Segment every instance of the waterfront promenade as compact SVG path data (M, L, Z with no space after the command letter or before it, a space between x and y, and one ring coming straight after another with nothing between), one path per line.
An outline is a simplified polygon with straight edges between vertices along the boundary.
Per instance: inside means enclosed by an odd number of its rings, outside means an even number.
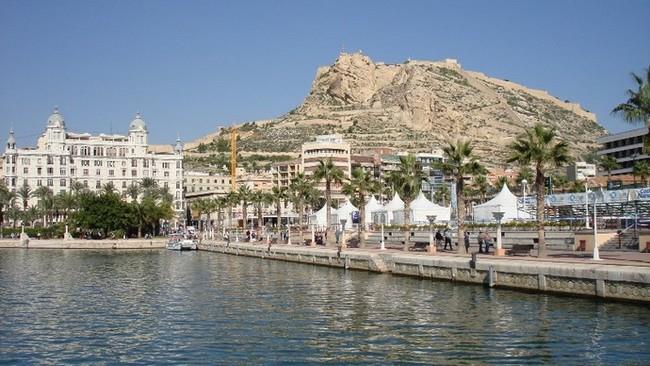
M30 239L26 246L20 239L0 239L0 248L17 248L40 249L158 249L165 248L167 240L164 238L155 238L151 239L111 239L95 240L73 239L69 240L57 239L40 240Z
M547 292L612 299L650 302L650 265L643 255L637 254L635 259L608 253L613 258L598 261L577 257L553 257L558 253L551 253L551 257L540 259L532 257L497 257L490 255L477 255L475 262L470 255L440 252L433 254L422 252L406 252L399 250L389 250L348 248L340 251L333 247L317 247L286 245L272 245L244 243L240 242L230 244L218 241L205 241L199 246L200 250L270 259L296 262L342 268L417 277L421 278L479 284L491 287L501 287L536 292Z

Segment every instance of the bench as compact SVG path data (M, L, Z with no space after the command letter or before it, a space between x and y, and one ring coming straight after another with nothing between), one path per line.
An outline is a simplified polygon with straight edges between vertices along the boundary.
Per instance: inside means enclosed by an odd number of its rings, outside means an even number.
M429 244L428 242L415 242L413 246L409 247L408 251L426 251Z
M506 251L507 256L508 255L516 255L520 254L529 255L531 250L534 249L534 245L530 244L513 244L512 248L511 249Z

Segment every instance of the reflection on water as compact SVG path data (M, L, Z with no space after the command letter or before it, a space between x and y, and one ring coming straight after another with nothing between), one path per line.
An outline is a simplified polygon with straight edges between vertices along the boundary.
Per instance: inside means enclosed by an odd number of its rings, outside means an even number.
M313 363L387 363L416 362L442 364L523 364L572 364L650 363L650 322L647 308L640 305L605 303L594 300L531 294L360 272L346 272L329 268L201 252L185 253L166 251L78 251L13 249L0 251L0 363L112 363L170 364Z

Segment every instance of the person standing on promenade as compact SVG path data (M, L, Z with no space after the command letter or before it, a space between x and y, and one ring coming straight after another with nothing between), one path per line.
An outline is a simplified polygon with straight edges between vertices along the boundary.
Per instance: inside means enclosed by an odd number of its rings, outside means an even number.
M442 250L446 250L447 246L448 244L449 246L449 250L453 250L452 242L451 239L450 232L449 228L445 228L443 235L444 237L444 249Z
M441 245L443 240L443 237L441 233L440 234L440 229L437 229L436 233L435 234L435 240L436 246L438 249Z
M483 249L484 239L485 237L483 232L481 231L479 231L478 238L477 237L479 249L479 253L483 253Z
M470 236L468 231L465 231L464 234L464 242L466 254L469 253L470 241Z
M489 232L486 231L484 240L485 252L487 254L489 254L489 249L492 244L493 243L492 238L489 233Z

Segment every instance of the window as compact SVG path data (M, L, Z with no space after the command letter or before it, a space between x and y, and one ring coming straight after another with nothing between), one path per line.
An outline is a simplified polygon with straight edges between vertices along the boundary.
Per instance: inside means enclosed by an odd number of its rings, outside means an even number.
M109 170L109 176L112 177L114 176L114 170Z
M115 161L108 161L107 163L107 167L115 167Z
M38 187L42 186L42 180L40 179L37 180L37 185Z
M42 175L42 169L43 168L39 167L37 169L37 175Z
M166 189L168 189L168 182L164 182L163 187Z
M53 179L49 178L48 180L47 178L47 185L48 187L52 187L53 185Z
M156 177L157 175L157 171L155 170L153 170L152 175L152 177Z
M169 172L167 171L164 172L164 177L169 177Z
M123 181L122 184L122 188L127 188L127 184L126 181Z
M83 169L83 174L84 176L88 176L89 174L89 173L88 169Z
M144 168L148 168L149 166L149 161L145 159L143 161L143 166Z
M101 182L102 181L98 180L96 182L96 188L99 189L101 188Z
M53 164L53 157L48 155L47 158L47 164L49 165Z
M66 185L66 179L60 179L60 185L61 187L65 187Z
M66 165L67 163L67 158L65 156L61 156L60 159L60 165Z
M21 161L22 164L25 165L30 165L30 159L28 158L22 158Z
M47 174L49 175L53 175L53 169L52 167L48 167L47 170Z
M170 167L170 163L168 162L163 162L162 165L163 169L169 169Z
M23 172L23 174L28 174L29 169L28 167L24 167Z
M137 167L138 163L137 165L137 161L136 159L132 159L131 162L131 167Z
M181 161L177 161L176 164L176 168L179 169L181 168Z
M101 175L101 170L100 169L96 169L96 175L99 176Z
M180 183L178 180L176 183L176 189L180 189Z
M65 176L66 174L66 169L64 168L60 168L60 174L61 176Z
M146 177L148 176L149 172L146 168L143 172L143 176Z
M176 198L177 200L180 199L180 191L176 191Z
M80 155L85 156L89 156L90 154L90 148L87 146L82 146L80 149Z
M85 166L86 167L90 166L90 161L88 160L81 160L81 166Z
M83 181L83 186L87 188L88 186L88 181L86 180Z
M126 176L126 171L127 173L126 169L122 169L122 176Z
M75 168L71 168L70 171L70 175L73 176L75 175Z
M137 174L137 171L135 169L131 171L133 172L131 174L134 178Z
M95 160L94 162L94 166L96 167L101 166L103 166L103 162L100 160Z

